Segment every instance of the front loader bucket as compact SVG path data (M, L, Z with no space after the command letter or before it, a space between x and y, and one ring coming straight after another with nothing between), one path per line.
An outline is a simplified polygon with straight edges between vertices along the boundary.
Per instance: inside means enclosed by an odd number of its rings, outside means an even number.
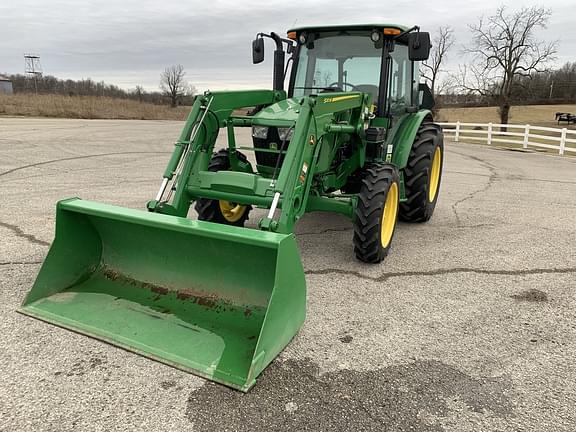
M303 323L305 316L305 279L294 236L228 226L72 199L58 203L55 239L32 289L27 296L20 312L90 336L243 391L250 389L259 374L289 342Z

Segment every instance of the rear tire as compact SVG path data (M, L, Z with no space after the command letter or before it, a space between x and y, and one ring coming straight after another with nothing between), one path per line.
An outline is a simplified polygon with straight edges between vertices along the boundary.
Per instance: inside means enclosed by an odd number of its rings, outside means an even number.
M197 211L199 220L212 222L242 227L249 216L252 206L249 205L245 206L221 200L216 200L204 198L199 198L195 204L195 210ZM229 151L226 149L222 149L213 154L208 167L208 171L218 171L229 170L231 166L229 156ZM247 159L245 155L237 151L236 153L238 158L241 162L248 163Z
M355 255L361 261L368 263L379 263L385 258L389 251L395 230L399 205L399 174L397 168L390 164L375 164L365 168L362 180L355 213L353 242Z
M432 217L438 198L442 173L444 149L441 127L427 120L421 124L411 149L407 165L403 170L406 201L400 204L399 218L407 222L426 222Z

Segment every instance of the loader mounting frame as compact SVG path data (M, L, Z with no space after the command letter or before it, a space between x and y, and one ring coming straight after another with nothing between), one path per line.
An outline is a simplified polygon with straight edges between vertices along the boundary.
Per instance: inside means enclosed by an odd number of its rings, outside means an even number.
M372 103L370 95L357 92L319 94L301 98L298 102L297 116L295 120L276 120L277 126L293 128L293 134L285 154L284 160L275 177L254 172L250 166L241 165L235 155L237 148L234 132L234 127L251 127L261 122L258 117L233 114L238 109L254 106L266 106L286 100L285 91L263 90L248 91L208 92L196 99L164 174L164 180L157 198L147 203L148 211L183 217L187 215L192 202L200 198L223 200L244 205L251 205L271 209L267 216L259 221L259 229L286 234L292 233L296 222L305 212L312 211L336 212L353 218L357 198L352 194L334 194L346 181L351 174L366 163L366 143L364 130L368 108ZM332 158L338 150L341 137L346 135L355 145L354 151L351 157L331 171L317 174L315 169L321 151L328 152ZM232 170L223 172L208 172L208 165L214 151L216 139L221 128L226 128ZM408 134L416 129L423 116L420 112L413 120L410 128L404 128ZM279 218L274 218L276 207L282 210ZM340 120L342 112L346 114L346 121ZM398 150L397 155L404 155L404 151ZM405 199L401 187L401 200Z

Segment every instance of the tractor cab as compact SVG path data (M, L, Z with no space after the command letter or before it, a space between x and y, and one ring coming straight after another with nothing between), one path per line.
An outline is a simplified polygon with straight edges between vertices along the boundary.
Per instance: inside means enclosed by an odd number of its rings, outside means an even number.
M287 60L291 66L288 88L288 97L299 97L330 92L358 92L370 94L372 101L372 113L377 117L390 119L409 111L418 111L419 102L419 70L417 62L428 58L430 47L430 38L428 33L420 32L418 27L408 28L404 26L384 24L367 24L363 25L304 27L289 30L286 40L273 33L271 35L259 34L252 46L257 52L253 58L256 64L263 59L264 48L262 37L269 36L276 41L274 84L274 89L283 90L285 76L280 71L289 70L284 64L282 44L286 43L288 53L293 55Z
M427 59L430 51L430 38L428 33L420 32L418 27L382 24L366 24L342 26L303 27L288 30L286 39L274 33L268 34L259 33L253 43L253 63L261 63L264 58L264 38L275 40L273 89L284 92L285 81L288 77L287 99L266 107L258 107L253 113L254 124L252 134L253 146L258 149L256 153L257 169L262 175L273 175L283 163L283 153L288 149L293 131L292 127L298 115L301 100L306 97L319 97L318 101L334 103L363 97L363 117L367 144L366 156L371 160L390 159L392 154L385 154L384 141L390 129L404 120L406 116L419 111L419 61ZM354 154L364 139L359 136L349 135L340 137L337 164ZM353 111L341 110L335 116L336 122L347 122ZM333 167L328 162L317 165L317 172L328 171ZM285 54L291 54L287 62Z

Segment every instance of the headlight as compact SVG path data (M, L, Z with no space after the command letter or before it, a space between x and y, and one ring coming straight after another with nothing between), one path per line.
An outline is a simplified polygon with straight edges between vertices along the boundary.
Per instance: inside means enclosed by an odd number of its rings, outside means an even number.
M267 138L268 132L268 127L264 126L252 126L252 135L254 138L265 139Z
M291 127L289 128L278 128L278 133L280 140L284 141L288 141L292 138L294 129L295 128Z

